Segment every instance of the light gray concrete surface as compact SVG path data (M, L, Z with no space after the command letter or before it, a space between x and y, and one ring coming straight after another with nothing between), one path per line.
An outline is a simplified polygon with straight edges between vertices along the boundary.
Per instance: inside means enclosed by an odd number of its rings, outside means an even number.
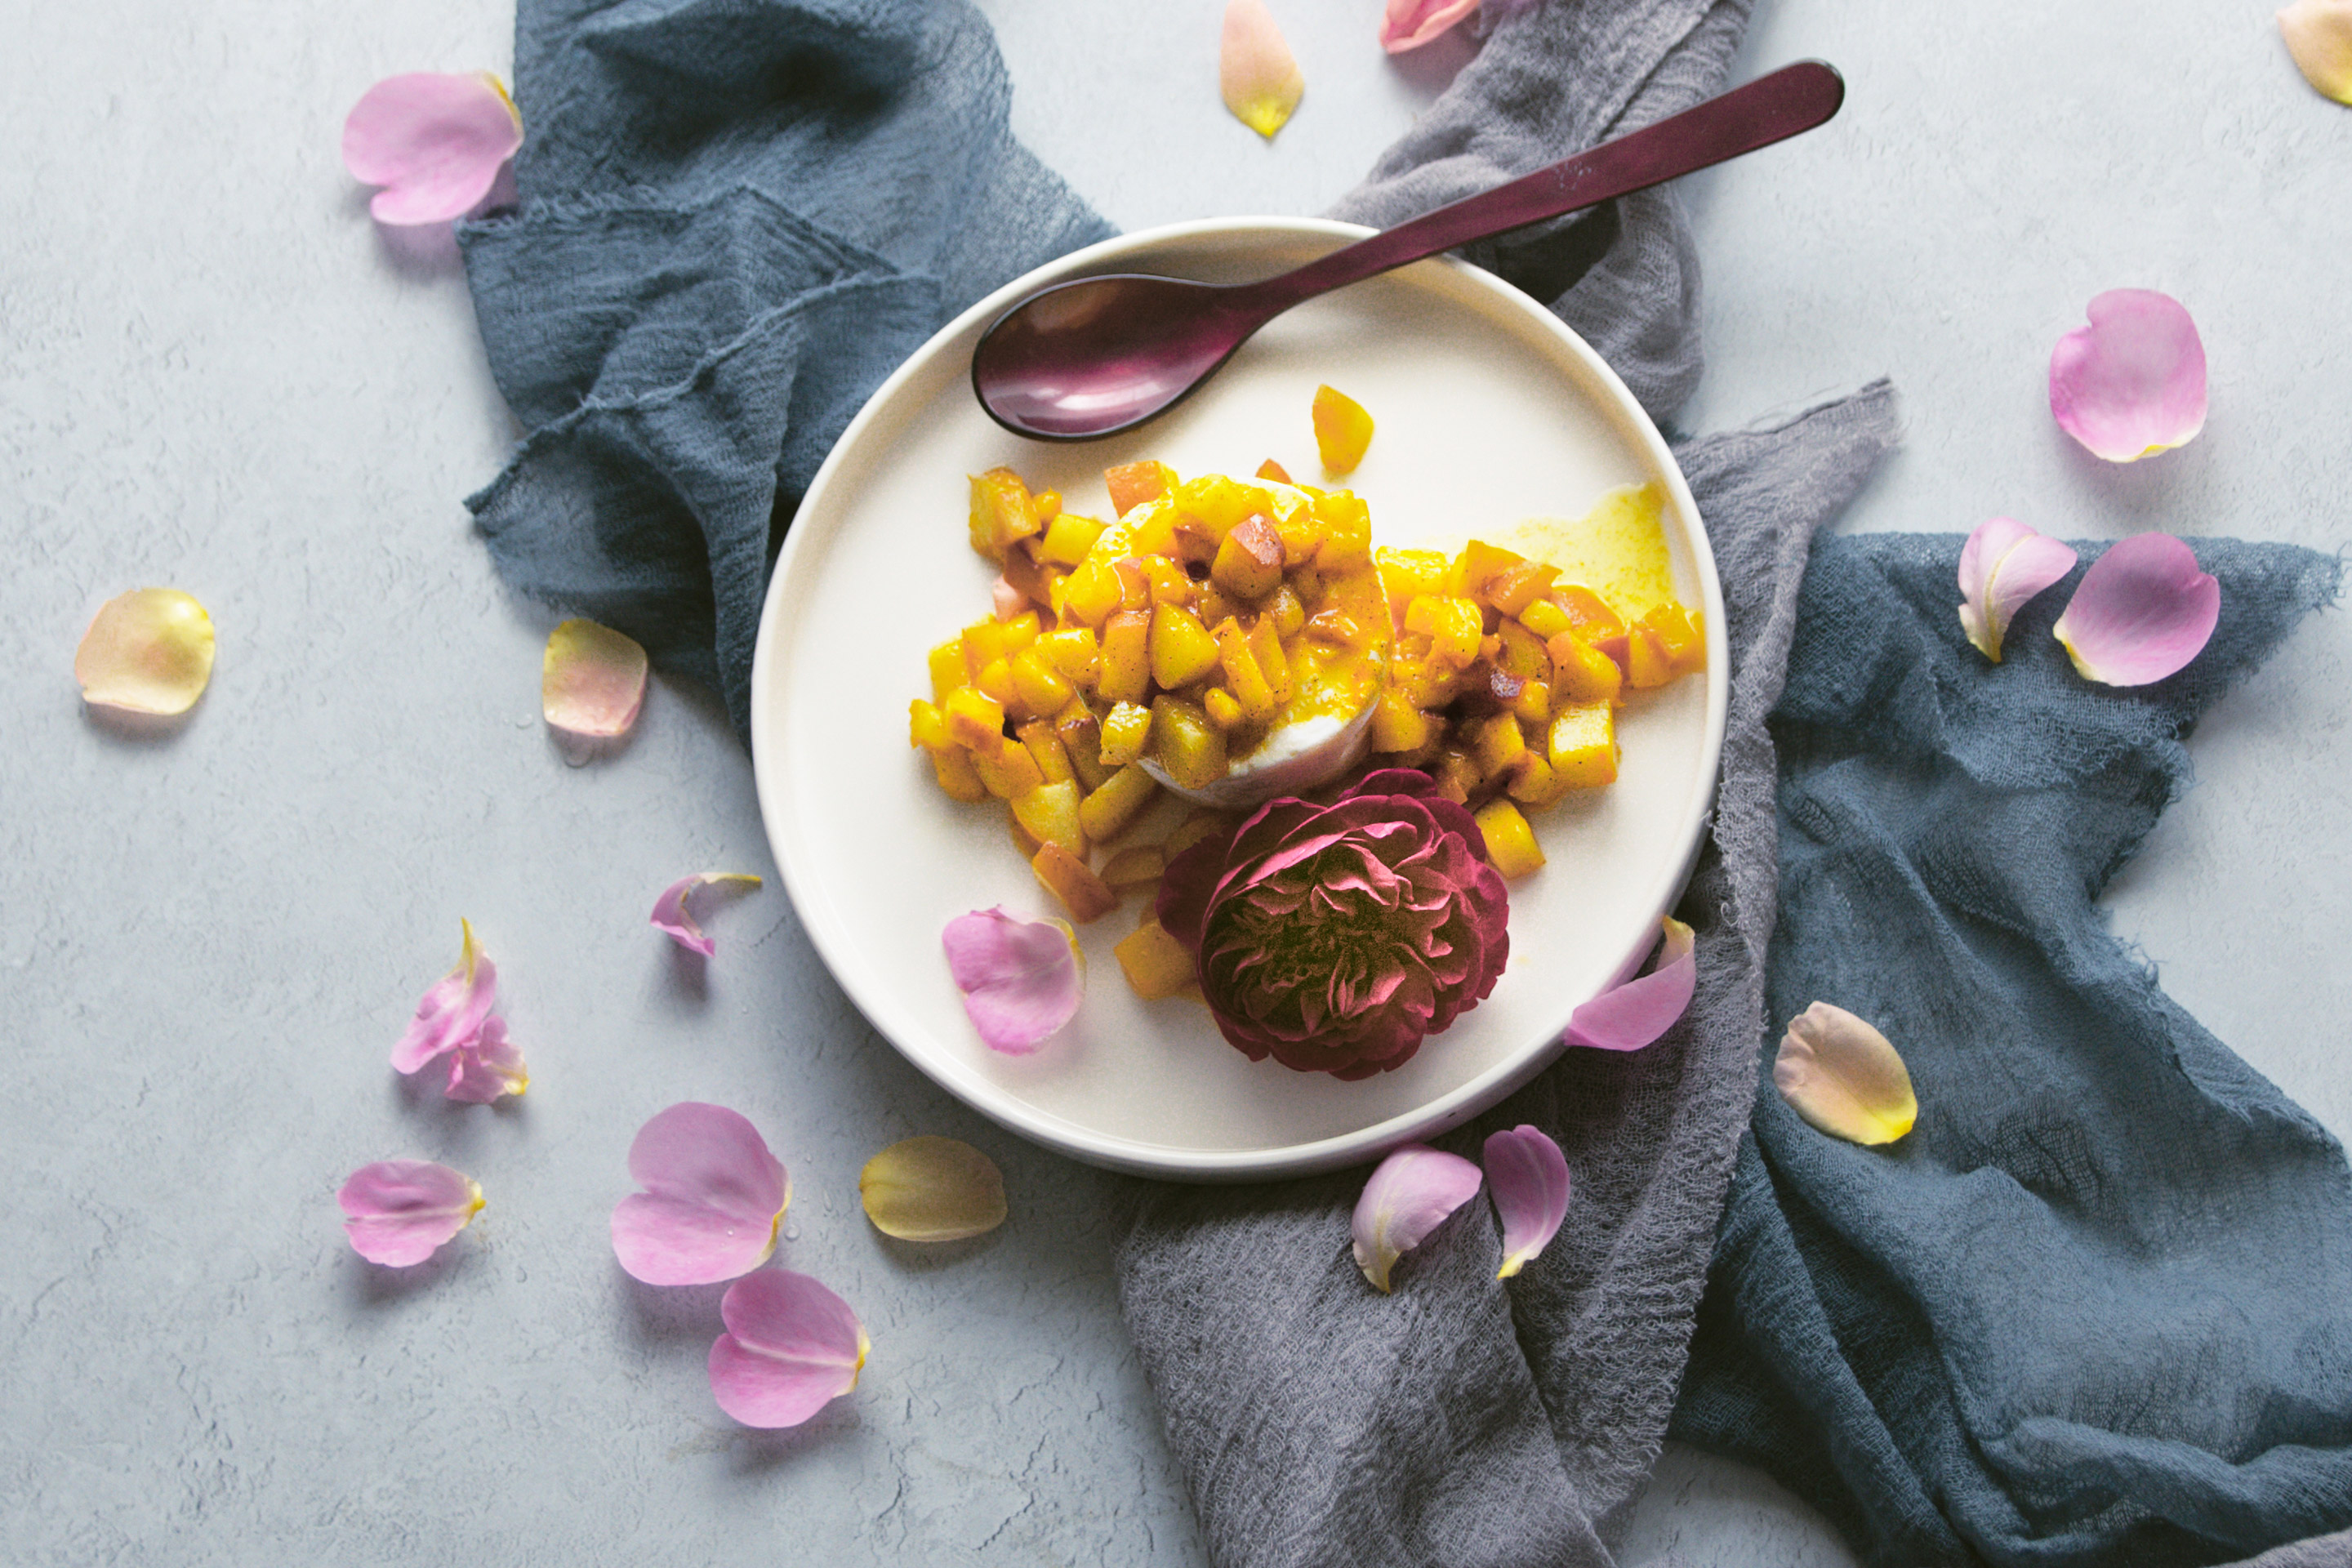
M742 752L706 698L659 681L632 743L592 766L568 767L537 718L537 669L550 616L500 592L458 499L495 470L509 436L446 239L377 232L336 154L341 116L372 81L398 70L504 68L511 17L504 5L19 4L0 23L0 1036L14 1071L0 1118L0 1556L16 1563L1202 1563L1200 1539L1115 1310L1102 1176L1028 1149L943 1098L866 1028L828 980L776 884L716 917L717 959L685 961L644 923L655 893L689 870L772 870ZM1708 271L1709 378L1686 423L1734 426L1891 373L1906 396L1908 443L1864 498L1853 525L1963 530L1999 511L2066 535L2237 532L2339 548L2347 533L2352 114L2311 94L2284 58L2266 3L1913 7L1863 0L1765 0L1739 71L1819 53L1847 69L1850 106L1824 132L1688 184ZM2196 738L2201 785L2168 816L2111 901L2177 997L2339 1131L2352 1126L2340 1049L2352 987L2334 952L2349 916L2352 637L2341 615L2319 617ZM1428 100L1464 48L1397 67L1371 47L1377 0L1274 0L1309 82L1300 116L1270 148L1222 115L1213 96L1217 1L985 0L1015 76L1019 130L1122 226L1219 213L1319 210ZM640 1289L615 1268L604 1234L635 1126L686 1097L734 1104L761 1126L795 1180L783 1258L851 1300L876 1344L862 1386L799 1432L746 1433L711 1406L703 1372L718 1291ZM2087 460L2051 426L2042 391L2048 348L2095 291L2125 283L2165 288L2197 314L2213 365L2213 419L2194 447L2128 470ZM82 626L105 597L149 583L194 591L219 626L218 672L189 721L135 737L81 710L68 668ZM1718 1568L1850 1562L1818 1520L1752 1472L1670 1449L1625 1555ZM384 1059L420 990L454 962L461 915L483 934L534 1081L520 1105L458 1108L394 1078ZM857 1212L856 1169L882 1143L919 1130L969 1138L1004 1166L1014 1217L992 1237L938 1253L882 1241ZM446 1160L480 1179L491 1206L440 1258L395 1277L349 1253L331 1194L359 1163L403 1153Z

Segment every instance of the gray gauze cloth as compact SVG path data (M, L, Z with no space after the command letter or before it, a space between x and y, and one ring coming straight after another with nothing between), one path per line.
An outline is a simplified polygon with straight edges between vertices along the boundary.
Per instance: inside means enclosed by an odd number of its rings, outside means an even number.
M1994 666L1967 643L1953 610L1958 536L1871 535L1826 542L1809 571L1774 735L1781 754L1780 912L1768 969L1770 1018L1782 1022L1822 999L1876 1025L1904 1054L1920 1103L1916 1129L1886 1149L1863 1149L1816 1132L1759 1075L1752 1137L1741 1149L1675 1436L1759 1464L1830 1515L1870 1564L2182 1568L2352 1526L2352 1177L2336 1140L2162 994L2147 963L2112 934L2095 899L2188 781L2187 729L2337 589L2337 561L2288 545L2201 540L2194 548L2221 586L2214 637L2186 670L2147 688L2120 690L2083 681L2050 633L2084 566L2026 606Z
M1575 1049L1494 1112L1437 1142L1474 1159L1487 1131L1527 1122L1549 1131L1567 1152L1575 1187L1573 1224L1520 1276L1498 1281L1499 1235L1484 1201L1466 1206L1398 1267L1393 1296L1373 1291L1350 1258L1348 1221L1363 1173L1275 1185L1201 1189L1136 1184L1137 1216L1118 1256L1122 1305L1221 1568L1334 1565L1608 1564L1611 1541L1664 1438L1736 1148L1748 1112L1763 1012L1763 959L1774 918L1774 753L1764 721L1779 696L1799 584L1813 532L1843 507L1894 438L1894 396L1883 384L1777 428L1691 442L1678 450L1722 570L1733 674L1728 735L1713 834L1680 913L1696 930L1699 990L1686 1018L1653 1047L1629 1055ZM1685 107L1717 89L1746 20L1746 5L1554 5L1501 26L1448 92L1335 215L1381 223L1505 179ZM1601 348L1655 416L1668 417L1697 377L1696 260L1674 200L1658 192L1484 249L1476 258L1534 291Z
M467 502L509 585L628 632L664 666L721 691L739 731L748 735L750 666L769 571L783 529L824 455L877 384L953 314L1013 278L1113 231L1009 133L1009 84L987 22L962 0L519 0L515 93L526 124L512 209L459 229L489 366L525 436L503 473Z

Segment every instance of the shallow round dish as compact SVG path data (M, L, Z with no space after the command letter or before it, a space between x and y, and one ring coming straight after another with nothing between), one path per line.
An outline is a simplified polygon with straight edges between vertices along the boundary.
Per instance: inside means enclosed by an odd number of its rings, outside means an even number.
M983 1114L1044 1144L1095 1163L1178 1180L1251 1179L1348 1166L1463 1121L1518 1087L1556 1057L1570 1014L1645 957L1694 861L1711 803L1727 694L1720 588L1692 498L1662 438L1619 380L1580 340L1528 297L1480 269L1441 257L1311 301L1270 324L1192 399L1144 428L1100 442L1054 446L1010 437L982 414L967 381L972 343L1001 310L1042 284L1090 272L1143 270L1236 281L1285 270L1369 231L1318 219L1230 219L1180 225L1121 237L1076 253L998 291L941 331L877 391L817 474L786 540L764 608L752 671L752 754L765 826L799 918L836 979L877 1029L927 1074ZM1182 473L1248 473L1272 457L1305 483L1323 483L1308 415L1313 391L1327 381L1359 400L1378 422L1370 455L1343 482L1369 501L1377 544L1458 543L1537 516L1580 517L1613 486L1653 481L1663 489L1679 597L1705 609L1707 672L1642 697L1622 714L1618 782L1532 816L1549 864L1511 886L1510 961L1491 995L1398 1069L1352 1084L1243 1058L1197 1003L1136 998L1109 950L1137 923L1139 899L1081 931L1090 982L1078 1017L1030 1058L1001 1057L980 1043L950 978L940 933L953 916L998 905L1026 920L1064 913L1013 847L1002 805L950 801L906 738L908 700L928 694L927 649L986 613L993 571L966 544L967 476L1003 463L1087 516L1109 516L1103 468L1156 457Z

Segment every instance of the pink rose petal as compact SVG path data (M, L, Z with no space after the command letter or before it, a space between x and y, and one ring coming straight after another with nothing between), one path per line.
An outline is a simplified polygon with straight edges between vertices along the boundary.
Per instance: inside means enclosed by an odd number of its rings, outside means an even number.
M349 114L343 130L342 153L348 171L362 184L384 187L373 198L370 212L378 221L394 226L448 221L467 213L488 193L499 169L521 144L521 120L502 83L490 73L412 73L391 78L372 87Z
M1969 536L1959 561L1958 584L1964 599L1958 613L1969 640L1992 662L2000 662L2005 632L2019 608L2073 569L2078 557L2073 549L2010 518L1995 517L1979 525Z
M2352 0L2298 0L2277 13L2279 26L2293 60L2314 89L2338 103L2352 105Z
M2109 547L2088 569L2053 630L2084 679L2118 687L2142 686L2169 676L2189 664L2210 638L2219 619L2220 590L2217 579L2200 570L2189 547L2168 533L2153 532L2129 537Z
M585 619L561 622L550 635L543 657L542 696L544 721L554 729L583 737L604 738L626 734L637 719L645 698L649 663L644 647L625 635Z
M748 891L761 888L762 879L757 875L708 872L689 876L673 884L659 896L651 916L651 923L669 935L679 945L707 957L715 954L715 942L703 932L689 906L689 896L706 887L724 886Z
M1220 63L1220 84L1223 103L1234 116L1269 141L1286 121L1303 94L1303 78L1291 50L1263 0L1229 0L1223 24Z
M1485 1172L1489 1192L1502 1223L1505 1258L1496 1278L1511 1278L1540 1253L1559 1231L1566 1215L1570 1191L1570 1173L1563 1153L1555 1141L1530 1124L1490 1134L1484 1145Z
M399 1268L422 1262L465 1227L485 1205L478 1185L459 1172L437 1163L409 1159L373 1163L352 1173L339 1191L338 1200L346 1216L345 1226L352 1247L372 1263Z
M682 1102L657 1113L640 1129L628 1155L629 1173L645 1191L623 1199L612 1214L611 1229L616 1258L630 1276L651 1285L709 1284L743 1275L768 1258L790 1194L786 1173L750 1121L731 1110L698 1102Z
M126 593L102 605L78 647L73 668L86 703L164 717L187 711L206 689L215 660L216 637L208 614L195 598L176 589L147 588Z
M402 1074L413 1074L437 1057L474 1042L496 1002L496 970L480 950L469 923L462 921L463 942L459 965L425 993L407 1030L393 1048L390 1064Z
M2200 339L2186 309L2168 295L2147 289L2117 289L2099 294L2086 308L2090 324L2062 336L2053 353L2049 376L2050 403L2059 426L2095 455L2107 460L2126 463L2184 444L2200 433L2207 414L2207 365Z
M1692 929L1670 916L1663 920L1664 937L1652 971L1601 994L1576 1009L1564 1034L1570 1045L1613 1050L1635 1050L1654 1042L1685 1014L1695 992L1696 970Z
M1390 1276L1393 1264L1477 1192L1483 1180L1478 1167L1468 1161L1417 1143L1407 1143L1388 1154L1368 1181L1352 1216L1353 1256L1368 1279L1384 1293L1391 1289Z
M998 908L956 917L943 929L942 939L953 980L962 995L964 1007L985 1044L1011 1056L1030 1054L1075 1016L1084 991L1083 958L1069 926L1058 921L1023 923Z
M1423 47L1479 10L1479 0L1388 0L1378 35L1381 47L1393 55Z
M715 1341L709 1358L709 1381L717 1402L724 1413L747 1426L764 1429L799 1426L829 1402L854 1389L870 1346L866 1331L845 1302L813 1278L780 1269L761 1271L737 1281L726 1293L719 1309L728 1331Z
M470 1103L489 1103L504 1096L524 1094L530 1081L520 1050L508 1038L505 1022L497 1016L485 1017L476 1036L452 1051L450 1077L444 1091L446 1099Z

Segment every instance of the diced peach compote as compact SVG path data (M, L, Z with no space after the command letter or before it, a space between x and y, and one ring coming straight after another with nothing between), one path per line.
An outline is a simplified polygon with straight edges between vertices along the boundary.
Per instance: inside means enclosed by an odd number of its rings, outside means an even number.
M1493 861L1508 878L1528 875L1544 863L1528 813L1616 778L1618 710L1634 694L1705 668L1706 635L1698 616L1667 595L1663 554L1593 554L1595 588L1510 550L1475 540L1458 552L1373 548L1367 506L1350 492L1293 486L1270 461L1251 479L1215 474L1187 479L1148 460L1108 470L1111 521L1074 512L1006 468L972 478L969 526L971 546L998 568L994 612L929 652L929 698L909 705L909 736L954 800L1005 802L1012 837L1076 921L1097 920L1131 891L1149 895L1167 863L1201 835L1230 829L1231 814L1161 811L1168 788L1227 813L1327 782L1370 751L1382 765L1417 766L1477 815ZM1189 960L1150 923L1119 948L1129 976L1150 994L1168 994L1189 982ZM1620 533L1645 525L1646 491L1605 500Z

